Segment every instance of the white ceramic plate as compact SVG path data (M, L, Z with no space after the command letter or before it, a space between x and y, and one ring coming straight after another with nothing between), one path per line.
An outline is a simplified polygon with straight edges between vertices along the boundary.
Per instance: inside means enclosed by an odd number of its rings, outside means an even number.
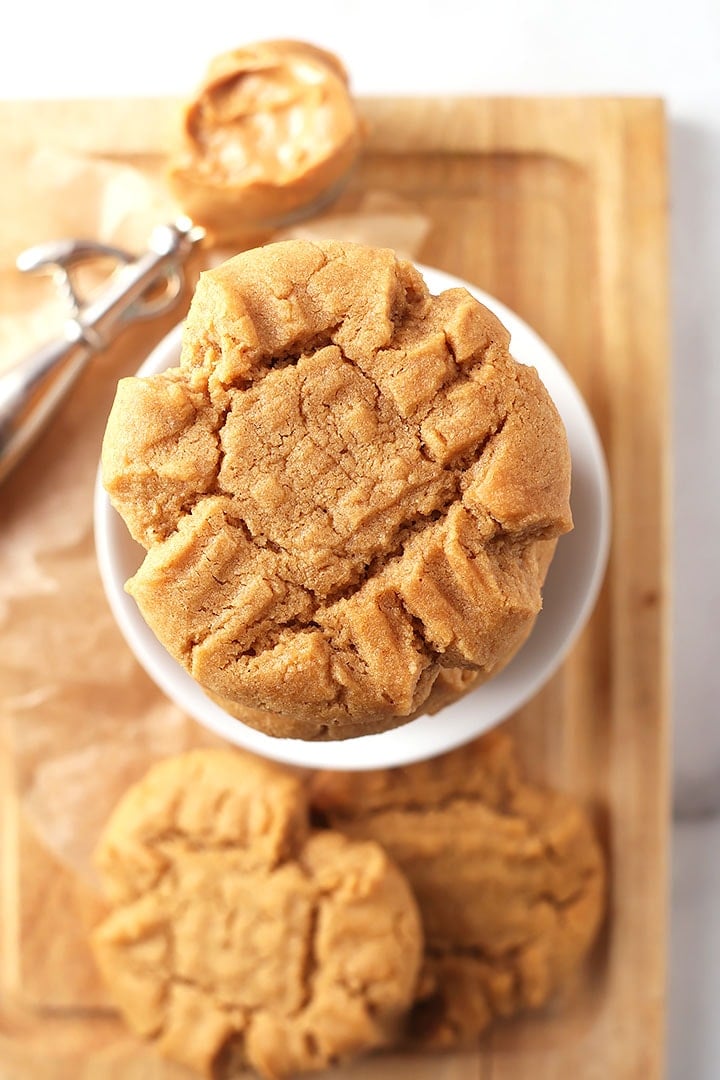
M573 532L561 538L545 585L543 609L527 642L509 665L498 676L434 716L424 716L388 732L337 742L319 743L269 737L232 718L206 696L189 674L170 656L145 623L133 599L124 592L123 585L139 566L145 552L132 541L120 516L113 509L98 477L95 496L95 534L100 573L113 613L133 653L157 685L186 712L215 733L262 756L306 767L356 770L396 766L432 757L455 747L492 728L531 698L556 670L591 613L604 573L608 554L610 514L607 472L601 444L585 403L565 369L536 333L512 311L476 287L435 269L419 267L432 293L463 285L497 315L511 333L511 350L517 361L535 366L562 416L567 432L572 460L572 508L575 524ZM144 377L178 364L182 327L178 325L154 350L137 373Z

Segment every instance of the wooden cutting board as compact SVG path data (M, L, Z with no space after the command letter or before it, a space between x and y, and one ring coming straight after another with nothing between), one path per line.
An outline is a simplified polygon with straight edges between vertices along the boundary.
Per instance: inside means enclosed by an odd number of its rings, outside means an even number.
M591 807L605 842L611 867L610 912L604 937L572 991L544 1014L495 1028L478 1050L435 1058L380 1056L332 1074L345 1077L468 1080L652 1080L662 1074L666 949L668 816L668 417L666 132L663 105L654 99L486 99L370 100L361 103L370 127L368 151L337 211L351 213L367 190L394 194L429 220L430 228L418 256L425 262L475 282L513 308L538 330L567 366L593 412L608 455L613 493L613 547L605 586L592 620L559 673L512 721L530 771L536 778L577 793ZM28 813L26 794L54 746L96 711L109 708L100 686L81 717L58 714L37 736L18 710L6 707L2 719L2 849L0 853L0 1080L168 1080L189 1074L158 1060L116 1022L97 980L85 941L95 902L91 886L56 858ZM0 191L5 199L24 180L15 150L20 141L125 162L156 175L174 123L174 102L138 101L0 104ZM116 359L127 371L173 319L126 341ZM116 708L163 710L156 691L134 671L133 694ZM112 366L97 384L97 439L115 378ZM24 467L16 485L34 484L49 451L41 446ZM40 240L33 217L16 214L11 227L28 243ZM20 597L16 633L35 634L40 655L48 628L23 623ZM68 679L90 645L72 640L68 646ZM82 603L104 604L93 570ZM117 637L118 667L129 672L134 663ZM58 425L79 423L72 406ZM59 596L56 618L60 627L66 607Z

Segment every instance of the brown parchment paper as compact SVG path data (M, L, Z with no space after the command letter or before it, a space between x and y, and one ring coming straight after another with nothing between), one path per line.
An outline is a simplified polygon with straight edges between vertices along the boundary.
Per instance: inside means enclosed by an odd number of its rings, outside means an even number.
M128 329L113 348L93 362L35 449L0 491L0 722L12 746L13 778L22 813L39 846L37 858L47 856L93 891L96 885L90 857L100 829L120 793L154 759L212 739L167 701L147 678L123 641L105 599L94 559L92 497L103 430L118 378L134 371L161 336L184 315L191 290L168 317ZM78 235L141 250L153 225L177 213L154 165L145 171L127 164L63 151L54 147L14 149L5 153L5 166L16 178L1 217L9 226L0 239L0 365L7 366L38 342L59 332L65 312L48 278L20 276L13 265L21 248L46 239ZM353 212L332 209L273 237L339 238L392 246L405 256L417 256L430 222L406 202L381 192L362 194ZM190 275L232 253L205 251L191 269ZM21 935L23 913L17 915Z

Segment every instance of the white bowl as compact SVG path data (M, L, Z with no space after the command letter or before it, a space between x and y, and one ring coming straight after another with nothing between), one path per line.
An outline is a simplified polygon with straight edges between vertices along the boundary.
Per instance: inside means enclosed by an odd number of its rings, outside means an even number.
M162 646L145 623L134 601L122 588L141 563L144 552L130 537L122 520L111 505L98 476L94 508L97 557L106 594L125 640L152 679L176 704L211 731L262 756L301 766L354 770L398 766L444 753L493 727L529 700L556 670L591 614L604 573L609 547L610 506L607 471L601 444L589 411L566 370L538 335L512 311L480 289L436 269L420 267L432 293L463 285L498 316L512 335L511 349L516 360L535 367L556 404L566 427L572 461L572 508L575 524L573 532L561 538L545 585L543 609L527 642L507 667L493 679L434 716L425 716L387 732L334 743L272 738L249 727L224 712ZM177 326L154 350L137 373L144 377L178 364L183 326Z

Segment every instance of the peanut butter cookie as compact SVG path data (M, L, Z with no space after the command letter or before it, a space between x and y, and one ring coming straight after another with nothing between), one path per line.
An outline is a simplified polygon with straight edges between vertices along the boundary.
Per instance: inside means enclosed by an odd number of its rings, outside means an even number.
M465 669L486 678L502 668L525 640L541 607L541 589L557 536L570 528L570 461L563 424L536 372L510 358L508 334L498 320L463 288L432 297L417 270L388 251L350 244L289 241L244 253L202 276L187 319L180 367L149 378L121 380L103 445L103 478L111 499L148 555L127 586L159 640L230 713L239 705L274 714L271 733L306 738L342 738L395 727L422 710L442 669Z
M246 725L274 737L292 737L316 740L323 738L317 719L303 719L297 716L290 717L238 704L209 693L230 714ZM481 675L473 670L453 668L441 668L429 696L418 711L417 715L424 714L432 715L463 696L482 681ZM386 730L387 722L383 719L375 725L366 721L354 724L350 721L343 725L343 737L348 738Z
M301 781L238 752L202 749L158 764L124 796L107 826L98 851L98 863L113 910L95 932L93 943L98 964L126 1020L137 1033L153 1038L162 1054L212 1076L232 1076L245 1064L272 1078L326 1066L387 1042L413 995L422 949L419 915L406 881L375 842L354 841L334 832L311 833Z
M474 1039L495 1019L542 1006L575 971L594 940L604 909L604 859L587 816L571 798L529 785L520 776L512 741L503 733L493 733L470 745L434 760L400 769L354 774L320 773L313 779L312 803L330 824L352 838L380 841L408 878L420 906L426 940L424 969L406 1037L413 1044L439 1048Z

